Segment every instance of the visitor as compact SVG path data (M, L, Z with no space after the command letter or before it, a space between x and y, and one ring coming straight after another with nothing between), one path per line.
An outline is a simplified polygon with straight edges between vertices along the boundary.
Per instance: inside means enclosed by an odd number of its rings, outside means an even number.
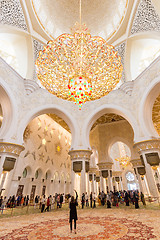
M49 212L50 200L49 196L47 199L47 206L45 210L46 211L48 211Z
M90 206L89 205L88 200L88 196L87 191L85 195L86 207Z
M94 191L93 196L93 208L96 208L96 195Z
M107 192L107 208L111 208L111 200L109 192Z
M103 190L101 193L101 203L103 207L105 203L105 194Z
M81 200L82 204L82 210L84 208L85 200L85 194L83 192L82 197L82 202Z
M2 215L7 202L6 195L3 200L2 198L1 211L1 213Z
M60 195L58 193L56 199L57 205L57 209L60 208Z
M62 207L63 199L63 195L61 193L60 195L60 209Z
M126 206L129 206L129 195L127 191L125 191L124 200L126 202Z
M43 212L45 208L46 198L45 200L45 196L44 194L41 200L42 207L41 208L41 212Z
M76 200L75 201L74 196L72 196L71 199L69 206L70 210L69 222L70 224L70 231L72 234L72 220L74 220L74 232L76 235L76 221L78 220L77 215L77 211L76 206L78 206L78 204Z
M35 202L34 205L34 210L38 205L38 199L39 201L38 196L37 194L34 201Z
M145 197L144 199L144 195L141 191L141 196L140 194L141 200L144 206L146 206Z
M3 199L2 195L0 198L0 209L2 204Z
M99 192L98 197L98 201L100 207L101 205L101 192Z
M90 206L92 209L92 191L90 194Z
M139 193L140 192L136 191L134 193L134 199L135 205L135 209L138 209L139 207L139 202L138 204L139 200Z

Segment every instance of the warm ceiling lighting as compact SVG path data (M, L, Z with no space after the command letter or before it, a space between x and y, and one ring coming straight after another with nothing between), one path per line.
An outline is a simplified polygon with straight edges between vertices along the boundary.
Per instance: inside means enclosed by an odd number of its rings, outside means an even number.
M42 51L39 52L39 56L36 62L37 72L37 76L43 86L51 93L62 99L74 102L79 105L79 110L85 102L98 99L106 95L116 87L121 78L123 69L121 62L121 58L112 45L108 45L104 39L98 36L92 37L88 29L85 24L81 25L81 20L79 25L77 22L72 30L72 34L61 34L58 38L49 41Z

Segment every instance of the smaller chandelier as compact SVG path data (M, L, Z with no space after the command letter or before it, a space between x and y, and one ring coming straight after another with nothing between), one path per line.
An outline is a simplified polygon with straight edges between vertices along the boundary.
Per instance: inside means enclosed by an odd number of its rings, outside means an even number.
M119 162L122 167L127 167L129 165L130 161L130 157L126 155L127 156L121 156L120 158L114 159Z
M123 69L121 62L121 58L112 45L108 45L104 39L98 36L92 37L90 34L88 29L84 23L83 25L76 23L74 28L71 29L73 34L63 34L53 40L49 41L42 51L39 52L39 56L36 61L37 76L42 85L51 93L62 99L74 102L79 105L79 110L85 102L98 99L106 95L116 87L121 78Z

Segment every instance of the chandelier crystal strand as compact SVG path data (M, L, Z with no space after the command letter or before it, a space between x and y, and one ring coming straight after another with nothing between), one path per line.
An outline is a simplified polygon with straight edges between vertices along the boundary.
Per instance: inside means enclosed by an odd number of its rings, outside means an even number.
M81 110L82 105L87 101L90 101L98 99L106 95L116 87L122 76L123 67L121 63L121 59L117 52L112 45L108 45L104 39L98 36L92 37L88 29L85 24L81 24L81 14L80 15L80 23L76 23L74 27L71 30L72 34L63 34L53 40L49 41L42 51L39 52L39 56L36 61L37 76L42 85L51 93L62 99L75 102Z

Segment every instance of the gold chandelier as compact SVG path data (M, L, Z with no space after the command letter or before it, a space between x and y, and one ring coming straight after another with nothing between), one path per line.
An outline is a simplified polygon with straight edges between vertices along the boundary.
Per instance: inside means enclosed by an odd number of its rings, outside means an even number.
M72 101L79 105L79 110L85 102L98 99L106 95L116 87L121 78L123 69L121 62L121 58L112 45L108 45L104 39L98 36L92 37L88 29L85 24L81 25L81 0L80 1L80 23L76 23L73 29L71 29L72 34L63 34L53 40L49 41L42 51L39 52L39 56L36 61L37 76L43 86L51 93L56 96L65 100Z
M119 151L120 153L120 157L115 159L115 160L119 162L121 166L125 168L126 167L129 165L131 159L126 153L125 147L124 143L120 142L118 142Z
M120 165L123 167L127 167L129 165L130 161L130 157L126 155L127 156L122 156L119 158L118 158L114 160L119 161Z

